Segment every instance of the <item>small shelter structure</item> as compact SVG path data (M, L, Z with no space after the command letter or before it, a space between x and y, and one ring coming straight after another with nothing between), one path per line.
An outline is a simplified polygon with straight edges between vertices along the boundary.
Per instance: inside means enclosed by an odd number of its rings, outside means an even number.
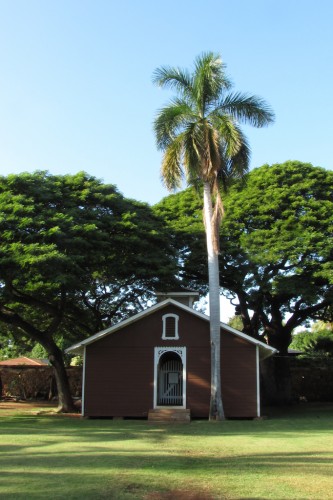
M195 292L179 292L171 294L159 294L159 302L147 309L70 347L68 353L83 355L83 376L82 415L88 417L118 417L155 418L168 412L174 416L185 412L193 418L208 418L210 402L210 384L211 374L209 317L193 309L192 304L197 295ZM222 394L226 418L252 418L261 416L260 401L260 385L259 366L261 360L273 354L276 350L221 322L221 376Z
M16 358L8 359L0 361L0 366L9 366L13 367L18 366L48 366L48 363L49 364L47 360L31 358L23 356Z

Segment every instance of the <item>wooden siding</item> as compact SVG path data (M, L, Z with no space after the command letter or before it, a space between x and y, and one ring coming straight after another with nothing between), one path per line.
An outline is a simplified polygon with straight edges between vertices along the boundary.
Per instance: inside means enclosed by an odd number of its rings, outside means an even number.
M91 416L131 416L144 417L148 415L148 411L153 405L153 364L151 360L152 354L146 348L127 349L116 347L108 349L95 343L87 351L86 360L85 403L84 414Z
M221 371L222 393L225 411L227 417L257 417L257 390L256 367L256 347L245 340L228 334L221 335Z
M144 317L109 335L87 346L86 350L85 401L84 416L109 417L113 416L146 417L149 409L153 408L154 384L154 348L158 346L173 347L187 347L187 396L186 407L191 410L192 417L207 417L209 412L210 388L210 355L209 322L195 316L171 304L164 308ZM256 346L228 332L222 332L221 352L222 388L226 417L256 417ZM161 317L166 314L179 314L179 339L162 340L163 323Z

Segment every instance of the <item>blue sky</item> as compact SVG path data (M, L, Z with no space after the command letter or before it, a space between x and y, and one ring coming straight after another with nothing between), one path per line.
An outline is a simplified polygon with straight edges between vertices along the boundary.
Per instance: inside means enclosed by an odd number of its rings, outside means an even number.
M307 0L171 0L164 2L149 0L108 0L0 0L1 15L0 20L0 173L4 175L26 171L47 170L55 174L75 173L82 170L118 187L125 196L155 204L168 193L161 184L159 170L161 155L156 149L152 126L155 113L168 99L168 93L151 85L154 68L163 65L190 67L196 56L205 51L219 52L236 89L259 95L268 101L276 113L276 124L265 129L245 128L252 150L251 167L294 159L331 169L332 118L333 114L332 91L333 70L332 35L333 2L326 0L311 1Z

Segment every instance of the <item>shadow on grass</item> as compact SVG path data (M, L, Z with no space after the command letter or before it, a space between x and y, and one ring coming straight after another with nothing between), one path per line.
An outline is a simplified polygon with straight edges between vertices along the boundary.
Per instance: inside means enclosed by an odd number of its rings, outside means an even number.
M287 413L279 412L268 420L252 421L232 421L220 422L194 421L189 424L154 424L144 421L81 420L58 416L17 416L0 418L0 497L7 499L44 499L49 497L70 499L87 498L129 499L198 498L193 496L195 491L201 491L201 498L241 498L225 495L235 483L244 481L256 483L267 480L268 488L275 488L275 480L297 476L301 482L314 475L317 482L330 480L333 463L333 452L316 446L323 432L329 436L332 429L333 415L332 407L324 411L313 407L306 413L299 408ZM309 448L296 445L298 439L311 439L315 439ZM187 496L167 496L176 490L188 492ZM247 438L251 445L248 450L238 448ZM283 438L279 450L273 448L278 438ZM312 498L307 493L302 497L292 494L292 498ZM269 495L265 498L289 498ZM288 449L288 443L292 443L292 450Z
M50 431L55 435L60 434L62 439L71 438L76 435L82 440L95 441L135 440L144 438L154 443L163 442L171 435L207 437L212 436L239 436L243 435L259 437L269 435L270 438L279 438L293 434L310 433L318 434L332 430L333 414L333 404L309 404L280 408L265 408L264 413L269 418L261 420L229 420L221 422L209 422L205 420L192 421L190 424L186 423L155 424L142 420L85 419L62 416L45 415L41 416L27 415L0 416L1 434L24 435L28 433L32 435Z
M109 451L93 446L88 453L70 451L52 454L40 452L23 452L14 446L6 449L6 456L2 455L0 459L1 476L0 481L0 496L1 484L6 486L1 498L67 498L99 498L132 499L149 498L149 492L161 492L165 494L175 488L181 490L186 488L187 496L180 496L175 498L189 498L210 478L214 478L214 496L208 497L211 493L203 490L202 498L226 498L223 490L226 481L239 480L245 476L247 481L256 480L261 477L283 479L284 475L290 475L290 467L296 477L299 471L304 475L311 475L315 473L318 481L324 478L331 478L332 454L324 453L262 453L245 456L214 457L210 456L199 457L187 456L186 453L177 455L160 453L153 449L145 449L144 453L140 453L136 450L128 450L126 454L121 447ZM151 496L150 498L163 498L163 496Z

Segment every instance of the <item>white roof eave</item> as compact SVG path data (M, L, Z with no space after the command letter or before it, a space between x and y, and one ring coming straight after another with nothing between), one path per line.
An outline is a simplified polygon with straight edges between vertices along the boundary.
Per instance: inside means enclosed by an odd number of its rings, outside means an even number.
M155 312L169 304L174 305L208 322L210 318L206 315L197 311L192 308L172 299L166 299L165 301L160 302L141 312L106 329L101 331L86 339L66 349L64 352L74 354L82 354L86 346L95 342L110 334L114 333L119 330L139 320L143 317ZM245 340L258 346L260 351L260 358L263 359L276 353L277 350L260 341L249 336L233 328L226 324L221 322L220 327L229 332Z

